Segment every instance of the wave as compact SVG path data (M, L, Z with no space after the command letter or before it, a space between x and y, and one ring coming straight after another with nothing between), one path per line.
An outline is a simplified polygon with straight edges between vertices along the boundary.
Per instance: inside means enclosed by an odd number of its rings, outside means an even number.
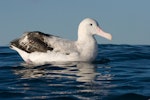
M148 45L99 45L99 52L98 57L102 58L101 57L101 56L104 57L102 56L110 58L111 61L116 61L131 60L146 59L150 59L150 46Z

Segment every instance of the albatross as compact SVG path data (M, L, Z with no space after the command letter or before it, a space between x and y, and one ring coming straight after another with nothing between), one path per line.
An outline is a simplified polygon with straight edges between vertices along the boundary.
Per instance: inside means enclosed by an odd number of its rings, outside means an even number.
M10 42L10 48L18 52L19 54L26 63L33 64L47 64L52 62L56 62L75 61L82 61L91 62L96 58L98 50L98 47L97 42L94 36L95 35L97 35L105 38L109 40L113 39L112 38L111 34L104 32L100 27L97 21L93 19L89 18L85 18L84 20L80 22L78 29L78 37L76 41L73 41L61 38L60 37L49 34L45 34L45 33L39 31L25 32L21 37Z

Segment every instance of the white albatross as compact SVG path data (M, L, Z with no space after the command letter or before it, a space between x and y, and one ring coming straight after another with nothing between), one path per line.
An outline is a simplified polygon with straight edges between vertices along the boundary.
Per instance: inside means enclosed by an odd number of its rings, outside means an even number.
M26 63L37 64L46 64L51 62L55 62L76 61L83 61L90 62L94 60L96 58L97 54L97 43L95 38L94 35L98 35L110 40L112 39L112 38L111 34L105 32L99 27L98 22L93 19L89 18L85 18L79 25L78 30L78 37L77 41L72 41L48 34L43 33L38 31L28 32L24 33L20 38L13 40L10 44L10 48L17 51L22 58Z

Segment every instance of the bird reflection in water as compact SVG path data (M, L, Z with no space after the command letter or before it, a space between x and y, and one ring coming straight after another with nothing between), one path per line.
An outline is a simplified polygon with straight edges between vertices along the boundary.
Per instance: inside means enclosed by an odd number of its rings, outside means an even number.
M110 75L107 71L107 74L103 74L99 72L97 72L97 65L95 64L90 63L86 62L71 62L63 63L65 62L57 63L55 62L51 65L35 66L37 67L30 65L24 65L24 67L17 69L14 70L14 73L17 75L21 76L22 79L39 78L51 78L49 79L56 78L54 79L59 78L69 78L76 79L76 81L81 82L92 82L96 80L97 80L97 78L101 80L111 80L112 75ZM108 68L106 69L112 68L110 67L104 66ZM100 67L99 65L98 67Z
M59 63L55 63L54 61L53 65L47 65L32 67L34 66L23 66L25 67L17 66L21 68L15 68L13 71L15 75L20 76L20 80L25 79L32 81L31 83L27 83L26 86L27 90L26 88L24 91L28 91L32 89L33 88L32 84L33 84L32 78L33 79L38 79L38 83L35 84L40 84L42 87L39 87L39 85L35 86L34 87L35 88L38 90L45 87L48 89L50 94L48 95L56 95L61 94L66 95L69 93L76 95L79 99L80 98L86 99L84 95L91 93L94 95L100 95L104 96L108 95L111 88L115 86L110 82L113 80L113 75L111 75L111 67L101 64L95 64L84 62L75 62ZM42 80L42 83L40 83L40 80ZM41 85L41 84L45 84L43 85ZM61 90L63 89L64 91ZM83 93L82 95L80 94Z

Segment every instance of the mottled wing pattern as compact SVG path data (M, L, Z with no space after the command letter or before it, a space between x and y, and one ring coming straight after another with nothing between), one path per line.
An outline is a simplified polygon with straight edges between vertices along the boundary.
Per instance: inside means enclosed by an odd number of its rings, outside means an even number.
M12 45L25 51L29 53L37 51L38 52L47 52L47 50L53 51L52 50L54 49L51 47L45 42L44 41L44 37L50 37L53 35L49 35L38 31L32 31L34 32L30 32L24 33L22 37L18 39L13 40L11 43L11 45Z

